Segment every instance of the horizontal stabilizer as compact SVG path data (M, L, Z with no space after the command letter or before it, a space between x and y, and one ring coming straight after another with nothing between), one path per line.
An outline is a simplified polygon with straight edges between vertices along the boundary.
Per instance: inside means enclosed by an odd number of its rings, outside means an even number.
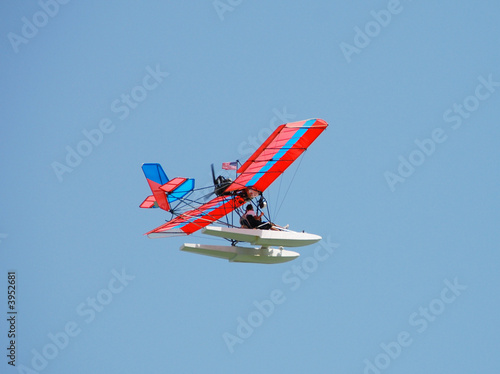
M145 199L143 203L141 203L140 208L158 208L158 204L156 204L156 201L153 195L150 195Z
M175 178L174 178L165 184L161 186L160 185L160 189L167 193L171 193L173 191L188 179L184 178L177 177Z
M172 203L180 199L181 199L189 193L194 190L194 184L195 180L186 178L176 177L171 180L165 184L159 187L163 191L167 194L168 203Z

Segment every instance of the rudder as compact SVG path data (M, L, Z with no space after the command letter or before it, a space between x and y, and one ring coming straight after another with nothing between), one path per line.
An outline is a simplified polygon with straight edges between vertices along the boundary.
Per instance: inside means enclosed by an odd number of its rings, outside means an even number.
M160 164L156 163L146 163L142 165L142 169L158 206L162 209L167 211L170 210L170 205L167 199L167 197L164 191L159 188L166 184L169 180ZM151 197L150 195L141 206L142 208L148 199L151 201Z

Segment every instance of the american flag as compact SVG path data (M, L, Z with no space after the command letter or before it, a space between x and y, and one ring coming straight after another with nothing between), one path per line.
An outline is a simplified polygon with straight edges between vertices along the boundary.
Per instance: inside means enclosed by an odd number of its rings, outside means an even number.
M222 165L222 169L227 170L237 170L238 166L237 162L223 162Z

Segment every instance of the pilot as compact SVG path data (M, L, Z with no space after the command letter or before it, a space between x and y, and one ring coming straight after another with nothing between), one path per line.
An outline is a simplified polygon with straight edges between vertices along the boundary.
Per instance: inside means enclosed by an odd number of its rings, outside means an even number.
M261 219L263 212L257 215L254 210L252 204L247 204L245 213L242 216L240 220L242 227L252 228L256 228L266 230L272 229L272 224L268 222L262 223Z

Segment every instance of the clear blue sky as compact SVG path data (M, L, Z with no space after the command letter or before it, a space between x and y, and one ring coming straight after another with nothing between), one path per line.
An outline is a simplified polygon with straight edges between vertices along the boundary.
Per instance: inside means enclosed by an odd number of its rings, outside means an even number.
M4 2L1 7L1 169L2 180L0 236L0 349L8 352L7 271L16 271L16 368L4 354L0 360L1 373L338 373L499 373L499 224L500 6L497 1L445 1L263 2L230 0L189 2L69 1L66 5L44 0L23 3ZM178 251L183 242L215 244L215 240L201 236L152 240L142 235L168 218L166 212L141 210L138 206L150 192L140 167L143 162L161 162L168 176L195 177L199 186L210 182L210 164L248 158L253 138L263 139L274 123L323 117L331 125L306 154L276 218L277 222L324 236L323 244L302 248L299 260L279 265L237 264ZM283 179L281 197L294 172Z

